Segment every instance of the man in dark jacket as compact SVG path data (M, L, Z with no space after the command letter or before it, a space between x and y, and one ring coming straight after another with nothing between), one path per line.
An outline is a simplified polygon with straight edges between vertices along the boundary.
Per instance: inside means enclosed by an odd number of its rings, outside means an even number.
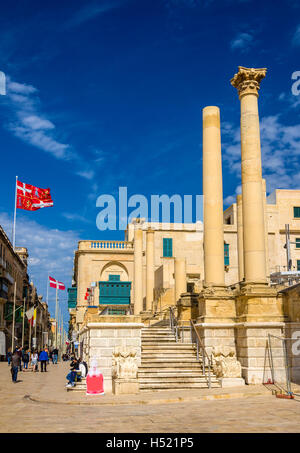
M17 378L18 372L21 362L21 360L17 350L16 348L12 357L11 364L11 368L12 380L15 384L17 382Z
M68 380L68 384L67 382L66 387L74 387L75 385L75 380L77 372L78 370L79 372L79 362L75 357L71 359L73 360L72 361L70 365L70 371L66 378Z
M41 361L41 372L46 371L44 372L48 371L46 369L47 363L49 359L47 351L46 351L44 347L43 349L40 353L39 358L40 363Z

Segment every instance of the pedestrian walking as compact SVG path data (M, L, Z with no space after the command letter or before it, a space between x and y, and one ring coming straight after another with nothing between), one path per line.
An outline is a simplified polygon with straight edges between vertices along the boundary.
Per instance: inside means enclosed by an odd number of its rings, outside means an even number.
M11 372L13 384L17 382L18 369L19 370L21 360L20 357L19 353L17 349L15 349L13 356L12 354L11 367Z
M31 354L31 359L32 371L38 372L39 371L38 368L38 355L36 350L35 349L32 355Z
M17 346L16 345L16 349L20 359L19 370L22 371L22 348Z
M8 367L11 363L12 357L12 355L11 348L9 348L7 354Z
M48 354L44 347L43 349L40 353L39 358L39 360L41 364L41 372L45 371L45 372L47 371L46 366L47 368L47 364L49 357L48 359Z
M23 372L26 368L28 371L28 364L30 359L29 354L29 350L25 350L23 354L23 359L22 357L23 363L23 369L24 367Z
M58 356L58 349L56 348L53 349L52 358L53 364L57 364Z
M50 357L50 353L48 348L46 344L45 349L46 353L47 351L48 357L47 363L49 366Z

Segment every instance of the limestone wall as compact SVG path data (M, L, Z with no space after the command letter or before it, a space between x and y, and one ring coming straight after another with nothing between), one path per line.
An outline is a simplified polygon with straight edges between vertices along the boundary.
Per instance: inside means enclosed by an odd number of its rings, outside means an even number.
M107 394L112 392L112 355L115 347L121 346L126 347L135 348L137 352L138 362L140 365L141 357L141 330L144 326L144 324L137 322L90 322L84 327L80 333L80 341L83 341L83 357L89 365L91 359L97 359L99 367L104 377L104 390Z

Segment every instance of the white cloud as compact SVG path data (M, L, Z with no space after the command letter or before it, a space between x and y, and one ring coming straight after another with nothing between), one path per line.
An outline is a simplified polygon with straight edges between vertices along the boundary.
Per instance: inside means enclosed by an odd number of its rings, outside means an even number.
M240 33L231 41L230 46L232 50L236 50L237 49L242 51L245 52L254 44L254 40L252 35L249 33Z
M273 116L263 117L260 122L262 158L262 171L267 183L267 191L270 192L277 188L295 189L300 187L300 162L299 158L300 152L300 124L290 125L286 125L281 122L278 114ZM239 177L241 176L241 154L239 132L239 128L232 128L230 134L225 135L225 142L223 148L223 160L227 165L230 173L234 174Z
M62 216L68 220L70 221L87 223L91 223L95 222L95 219L90 219L82 215L75 213L63 213Z
M78 171L76 174L86 179L90 180L94 178L95 174L96 173L92 170L81 170L83 171Z
M25 84L21 84L17 82L12 82L14 81L9 80L9 87L10 91L14 93L18 93L26 95L27 95L38 92L37 91L37 89L31 85Z
M23 246L28 248L29 256L29 274L38 290L38 294L42 294L46 299L47 283L48 274L65 283L66 287L71 286L72 273L74 252L77 248L79 237L77 232L72 230L66 231L48 228L34 221L20 215L21 216L17 216L16 235L16 246ZM0 213L0 224L9 236L11 231L12 221L5 212ZM61 299L60 305L66 309L66 303L67 293L62 290L59 295ZM50 301L49 306L53 313L53 306Z
M12 81L10 77L7 77L7 94L10 107L15 118L7 125L7 129L13 133L17 137L33 146L51 154L57 158L67 160L75 156L71 149L70 145L61 143L54 134L55 125L43 115L40 112L40 102L37 93L37 89L33 86Z
M300 44L300 25L298 25L294 33L292 40L292 44L295 46L299 46Z
M236 202L236 196L240 194L241 194L241 185L238 185L235 190L235 194L233 195L227 196L223 201L224 205L229 206L234 203Z
M126 0L108 0L106 1L98 2L94 2L87 5L83 7L74 13L65 25L65 28L72 28L80 25L101 15L122 5Z
M54 129L55 125L50 121L46 119L44 119L35 115L30 115L22 118L22 121L24 125L34 130L42 129L46 130L47 129Z

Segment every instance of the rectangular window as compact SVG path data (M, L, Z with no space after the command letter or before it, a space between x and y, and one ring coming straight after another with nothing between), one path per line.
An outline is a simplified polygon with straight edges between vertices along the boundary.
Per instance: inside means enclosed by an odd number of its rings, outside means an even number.
M294 218L300 218L300 207L294 207Z
M117 275L109 274L109 281L118 281L119 283L120 279L120 275Z
M224 264L225 266L229 266L229 244L224 244Z
M296 244L296 248L299 249L300 249L300 238L296 238L296 242L295 240Z
M300 271L300 260L297 260L297 271Z
M172 238L163 238L163 257L171 257L173 256L172 243Z

